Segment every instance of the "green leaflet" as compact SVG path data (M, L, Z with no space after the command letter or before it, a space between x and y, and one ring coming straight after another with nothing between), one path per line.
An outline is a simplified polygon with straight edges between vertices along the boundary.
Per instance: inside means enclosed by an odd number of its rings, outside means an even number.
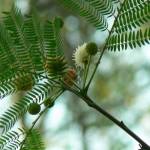
M113 29L111 33L110 38L108 42L106 47L109 49L114 50L119 49L119 50L123 49L127 49L128 46L132 48L134 47L143 45L144 43L149 41L149 38L148 31L145 31L144 35L140 33L142 31L131 31L134 29L150 23L150 5L149 0L126 0L122 3L120 2L121 8L122 6L119 16L116 21ZM107 29L107 22L105 17L103 16L108 15L113 15L114 11L114 3L117 3L117 1L111 1L93 0L92 1L88 0L77 0L79 1L71 0L57 0L59 1L74 12L78 14L86 19L91 23L98 29L105 30ZM136 40L135 37L139 37ZM148 30L150 29L145 29Z
M59 56L61 52L60 53L59 45L60 47L60 43L59 38L56 42L56 40L58 33L60 30L57 26L55 31L55 24L51 23L53 22L47 21L46 23L45 21L44 28L44 44L45 48L46 60L48 60L54 57Z
M27 105L29 104L30 100L26 98L24 98L24 99L11 106L0 118L0 127L5 135L5 132L7 135L7 133L14 125L19 118L20 117L25 113L27 109Z
M15 85L12 83L2 83L4 84L0 84L0 99L4 98L5 97L8 95L12 94L12 93L16 92Z
M112 50L116 51L117 50L126 49L129 47L132 49L138 47L136 46L140 46L140 47L146 43L149 43L150 39L150 35L149 31L150 31L149 25L150 21L150 4L148 0L129 0L131 1L125 0L122 6L121 10L115 23L114 22L114 27L111 34L106 46L108 50ZM146 25L146 27L148 28L144 29ZM143 32L142 30L143 27Z
M78 14L84 18L95 27L98 29L105 30L106 30L108 25L106 20L104 16L109 14L109 15L113 13L113 6L111 2L112 1L106 0L106 4L104 1L100 0L91 0L93 1L85 0L57 0L65 6L70 9L74 12Z
M23 148L20 150L45 150L45 147L43 142L42 137L38 130L34 129L35 130L32 130L28 136Z
M39 18L34 14L32 16L28 16L26 17L24 22L23 29L24 35L26 39L26 42L27 40L29 44L30 42L30 47L27 53L30 55L31 67L30 71L31 70L35 73L43 73L45 72L44 63L45 65L44 45L42 29Z
M51 59L56 56L63 56L63 50L60 38L60 26L56 22L56 18L54 22L46 21L45 23L41 23L35 12L32 16L23 17L20 12L20 11L13 7L11 12L5 12L5 15L3 19L2 27L0 30L0 52L1 50L0 56L1 60L0 71L1 69L0 76L1 81L0 88L0 99L19 90L30 90L23 99L10 107L0 118L0 127L3 131L3 133L7 133L13 126L18 119L25 114L27 110L28 104L34 101L37 102L41 102L49 96L49 93L53 87L54 83L50 80L51 78L47 72L49 68L46 68L46 63L52 64L50 60L49 62L49 58ZM31 75L31 80L33 80L33 84L26 85L26 83L29 80ZM42 79L47 77L48 81L41 82ZM22 78L28 78L26 80ZM55 77L55 74L52 75Z
M40 102L46 99L49 95L52 87L52 83L47 82L45 81L44 83L40 83L34 86L34 88L32 90L28 92L24 98L15 104L10 107L0 118L0 127L3 131L3 133L7 133L7 131L8 131L13 127L17 120L27 112L27 108L30 103L35 102Z
M16 71L16 68L19 68L19 64L16 57L12 41L10 37L8 32L4 26L5 25L0 24L0 57L1 61L0 66L0 82L3 82L9 79L13 76L14 76L14 71Z
M138 46L141 47L141 46L146 44L147 42L149 45L150 41L150 28L148 28L142 31L141 29L137 31L132 31L128 33L116 34L111 36L108 42L107 47L108 50L112 50L116 51L117 49L119 50L123 49L127 49L129 47L132 49Z
M11 42L15 51L15 52L17 59L19 66L20 70L22 68L26 68L30 70L32 69L31 61L30 57L29 52L28 52L31 46L31 44L26 41L23 31L23 23L24 25L23 16L22 17L21 12L13 7L11 11L12 12L5 12L5 16L3 18L3 22L5 27L8 31L11 39Z
M13 141L9 143L6 145L5 144L5 149L3 150L18 150L18 149L20 146L20 141L18 140L14 140L16 141Z
M14 131L11 131L7 132L4 136L3 134L0 138L0 150L12 150L10 149L14 150L18 150L16 149L18 148L20 143L19 139L20 135L19 134L21 133Z
M134 1L136 0L129 0L131 1L126 1L126 2L123 8L115 25L114 31L118 33L120 33L131 30L138 27L142 26L142 25L150 23L150 4L149 0L143 1L145 0Z
M84 0L87 1L92 7L93 5L94 9L96 9L100 14L105 15L112 15L114 10L112 1L110 0L104 0L106 1L100 0L91 0L93 1L89 0Z
M60 35L60 31L61 27L56 23L57 17L54 22L48 21L44 22L46 23L41 22L39 18L35 12L30 16L23 17L20 11L14 7L10 12L6 12L0 25L0 57L1 61L0 66L0 99L8 95L17 91L18 89L14 83L15 80L18 80L18 78L23 78L26 73L30 73L34 79L41 80L41 74L47 74L48 68L46 68L46 63L51 63L49 60L50 57L50 61L54 56L58 55L59 56L63 56L63 51L61 39Z

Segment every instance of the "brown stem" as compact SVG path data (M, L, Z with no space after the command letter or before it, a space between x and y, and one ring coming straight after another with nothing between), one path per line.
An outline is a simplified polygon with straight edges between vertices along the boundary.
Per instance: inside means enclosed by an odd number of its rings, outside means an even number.
M89 106L93 108L102 114L106 117L113 122L127 133L133 138L141 144L143 149L150 150L150 146L147 144L138 136L125 125L123 121L120 121L110 114L104 110L96 104L87 96L85 97L83 98L85 99L82 98L88 105Z
M86 95L84 95L81 93L72 89L69 87L64 87L68 90L80 97L84 102L88 104L88 106L93 108L99 112L99 113L103 114L106 118L110 120L123 130L134 139L140 144L143 150L150 150L150 146L146 143L138 136L126 126L123 122L124 121L120 121L113 116L109 113L99 106L94 102L93 102L91 98Z

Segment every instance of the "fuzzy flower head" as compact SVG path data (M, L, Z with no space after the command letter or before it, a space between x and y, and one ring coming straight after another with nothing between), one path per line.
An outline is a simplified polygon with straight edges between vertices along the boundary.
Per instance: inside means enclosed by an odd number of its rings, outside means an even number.
M87 52L86 47L87 43L85 43L82 45L77 47L75 52L74 53L73 58L77 67L85 68L84 67L84 65L87 64L89 55Z

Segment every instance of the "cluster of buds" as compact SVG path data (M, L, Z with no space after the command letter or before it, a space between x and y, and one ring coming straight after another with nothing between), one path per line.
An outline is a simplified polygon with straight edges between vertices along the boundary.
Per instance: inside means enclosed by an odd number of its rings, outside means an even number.
M93 56L97 53L98 49L97 45L95 44L97 43L91 42L89 43L85 43L77 48L76 49L76 50L73 56L76 66L79 67L83 68L88 62L89 60L89 56Z
M30 103L28 107L28 113L32 115L37 115L41 110L41 105L35 102L31 103ZM43 103L45 107L52 108L50 107L54 106L54 101L50 98L47 99L43 101L45 102Z
M41 110L41 105L35 102L31 103L30 103L28 107L28 113L32 115L37 115ZM47 99L43 101L45 102L43 103L45 107L52 108L50 107L54 106L54 104L55 102L50 98Z
M68 68L68 70L66 66L66 62L64 58L65 57L59 56L55 57L53 57L47 62L50 62L46 64L46 68L51 76L55 75L61 75L64 83L69 86L73 86L74 82L75 81L77 77L76 70L72 68ZM79 46L74 54L74 59L77 66L82 67L87 63L88 63L89 56L93 56L97 53L98 49L96 44L94 43L85 43L81 46ZM35 115L39 113L41 109L41 108L40 104L36 103L31 103L28 107L28 112L33 115ZM54 101L50 100L52 99L48 99L44 101L44 103L45 107L49 107L50 108L54 105ZM19 84L23 86L18 86L20 90L21 89L28 89L32 87L32 85L30 82L26 82L29 83L25 85L23 84ZM55 20L59 22L56 23L62 23L58 21L60 20ZM30 81L29 78L28 81Z

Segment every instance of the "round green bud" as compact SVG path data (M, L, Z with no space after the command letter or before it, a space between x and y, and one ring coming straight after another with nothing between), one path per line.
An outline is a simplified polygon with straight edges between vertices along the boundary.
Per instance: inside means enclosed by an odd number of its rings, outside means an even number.
M97 53L98 49L97 45L95 44L97 43L91 42L89 43L87 43L86 48L88 54L91 55L95 55Z
M39 113L41 109L41 106L39 104L35 103L31 103L28 108L28 111L31 115L35 115Z
M44 106L50 108L53 106L54 106L54 104L55 102L50 99L48 99L44 101Z
M60 27L61 29L63 27L64 23L62 19L60 18L62 17L55 17L54 24L55 22L55 25Z

